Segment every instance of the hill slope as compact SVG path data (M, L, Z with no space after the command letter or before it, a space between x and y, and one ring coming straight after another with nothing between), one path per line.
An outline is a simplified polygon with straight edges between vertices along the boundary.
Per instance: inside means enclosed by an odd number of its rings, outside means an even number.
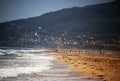
M80 43L84 43L84 41L89 40L89 39L91 36L97 41L101 41L105 43L118 43L118 42L120 38L120 27L119 29L120 23L120 6L119 8L120 1L117 0L113 2L96 5L92 5L84 7L75 7L67 9L63 9L58 11L47 13L40 16L26 19L16 20L8 22L2 23L0 25L0 45L3 46L22 46L26 45L26 46L31 45L35 45L48 44L46 45L52 44L55 42L67 41L70 40L74 42L75 40L79 42Z

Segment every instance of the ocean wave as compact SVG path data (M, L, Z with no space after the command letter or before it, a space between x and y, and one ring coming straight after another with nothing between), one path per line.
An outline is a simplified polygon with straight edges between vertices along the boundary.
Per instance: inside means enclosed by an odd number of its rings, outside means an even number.
M18 76L20 74L27 74L36 73L40 72L44 70L48 70L52 67L49 66L53 64L49 62L43 62L43 63L35 65L35 66L19 67L14 67L4 68L0 69L0 77L11 77Z
M32 54L39 53L40 55L40 51L38 50L21 50L9 49L0 49L0 55L3 55L1 56L6 55L16 55L21 56L27 54Z
M41 72L41 71L50 69L52 64L51 61L51 60L55 59L52 57L47 55L47 53L44 53L44 50L43 52L38 50L34 50L30 49L26 50L27 49L23 50L25 49L21 50L20 48L20 50L16 49L0 49L0 57L15 57L14 59L2 59L0 58L0 67L3 67L1 68L0 69L0 77L9 77L18 76L20 74L28 74L32 73Z

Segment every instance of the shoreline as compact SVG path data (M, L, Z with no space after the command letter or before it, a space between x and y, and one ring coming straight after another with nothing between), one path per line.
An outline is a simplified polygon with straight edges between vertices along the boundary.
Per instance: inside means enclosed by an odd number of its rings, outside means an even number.
M103 81L103 80L95 78L90 78L81 74L80 74L77 72L72 71L70 68L68 68L66 64L61 62L58 62L54 59L52 60L51 61L52 64L50 69L48 70L44 70L40 72L28 74L21 74L17 76L13 77L11 77L1 78L0 81ZM48 56L52 57L50 55L46 55Z
M56 59L50 60L50 64L52 61L51 68L48 70L44 70L40 72L34 73L34 72L30 74L21 74L15 77L8 77L4 78L0 77L0 81L33 81L120 81L119 75L117 74L120 74L119 68L120 66L120 58L110 57L105 56L103 57L97 56L96 51L95 54L91 54L87 49L87 53L86 50L71 50L71 52L68 48L66 51L66 49L64 50L48 50L46 51L50 53L48 54L44 54L41 56L51 56ZM38 52L40 52L39 50ZM105 52L104 54L106 54Z
M92 78L95 78L104 79L104 81L120 81L120 68L119 70L120 64L120 57L115 56L118 54L115 54L115 52L109 52L107 51L106 53L102 54L92 54L88 53L88 55L86 51L81 52L81 50L73 50L71 51L67 49L68 50L60 50L54 51L57 53L52 55L52 56L57 57L57 61L66 63L68 66L68 68L70 68L74 71L76 72L83 73L83 74ZM112 54L107 54L107 53L111 53ZM116 52L119 54L120 54L120 53Z

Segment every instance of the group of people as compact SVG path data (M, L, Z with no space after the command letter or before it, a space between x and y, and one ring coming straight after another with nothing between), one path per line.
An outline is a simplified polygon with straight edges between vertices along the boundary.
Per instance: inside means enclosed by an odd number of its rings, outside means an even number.
M105 50L104 49L100 50L86 50L74 49L58 49L55 51L60 52L70 54L74 54L87 55L101 55L105 54Z

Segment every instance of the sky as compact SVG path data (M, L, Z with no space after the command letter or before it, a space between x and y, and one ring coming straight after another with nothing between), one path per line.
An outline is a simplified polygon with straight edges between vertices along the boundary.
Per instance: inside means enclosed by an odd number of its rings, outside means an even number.
M0 0L0 23L3 22L9 21L13 20L26 18L39 16L45 13L47 13L53 11L59 10L65 8L70 8L75 6L82 7L84 6L97 4L109 2L114 0Z

